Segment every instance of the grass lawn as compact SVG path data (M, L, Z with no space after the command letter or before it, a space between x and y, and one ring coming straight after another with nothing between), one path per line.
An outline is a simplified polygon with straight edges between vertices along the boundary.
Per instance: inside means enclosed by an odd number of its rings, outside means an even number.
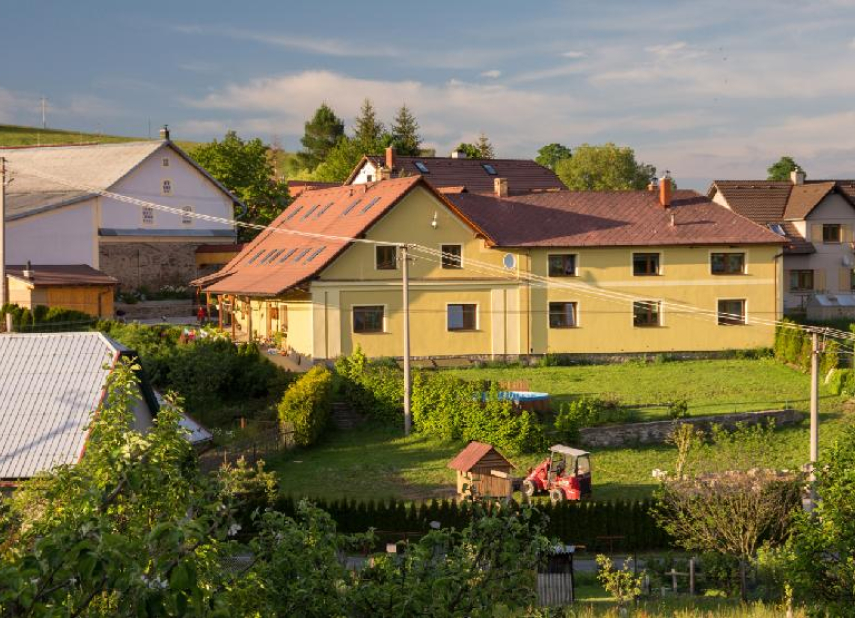
M55 144L100 143L118 143L136 141L142 141L146 139L141 137L118 136L84 132L11 125L0 125L0 146L25 146ZM198 142L175 140L176 144L185 151L196 146ZM152 127L152 137L159 140L159 127Z
M662 363L572 367L454 370L461 376L472 378L529 379L532 388L569 398L584 393L617 393L623 401L645 402L680 395L688 398L691 415L767 409L789 405L806 410L809 377L770 360L716 360ZM280 475L283 493L299 496L418 500L453 495L455 478L446 465L464 444L446 443L416 435L403 437L399 428L368 426L348 432L332 432L314 448L288 452L268 462ZM637 448L598 449L593 453L594 493L596 499L640 498L649 496L655 485L652 469L672 469L676 451L669 444ZM778 448L772 464L779 468L797 468L807 460L809 428L805 425L778 429ZM821 447L828 447L844 425L840 399L823 392L821 403ZM522 474L545 456L541 453L510 457Z

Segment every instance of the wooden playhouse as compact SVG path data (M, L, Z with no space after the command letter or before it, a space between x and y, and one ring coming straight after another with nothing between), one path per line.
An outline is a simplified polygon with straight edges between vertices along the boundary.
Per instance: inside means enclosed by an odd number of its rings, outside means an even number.
M510 497L513 491L514 479L511 474L515 467L490 444L473 441L465 448L449 463L448 467L457 471L457 491L459 495L466 495L473 494L478 496L503 497Z

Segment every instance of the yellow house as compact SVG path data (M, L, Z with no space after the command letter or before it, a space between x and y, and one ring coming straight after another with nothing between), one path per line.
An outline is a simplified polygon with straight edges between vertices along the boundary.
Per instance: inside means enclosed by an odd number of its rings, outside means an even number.
M411 353L414 357L507 356L554 353L620 353L709 351L770 346L773 341L773 321L781 316L781 237L692 191L670 191L670 181L657 191L601 192L546 191L515 194L505 179L497 178L495 194L441 193L420 176L305 192L219 273L196 281L220 305L222 320L239 338L280 339L288 349L315 360L331 359L360 347L371 357L403 355L403 310L401 246L406 244L411 258L409 266Z

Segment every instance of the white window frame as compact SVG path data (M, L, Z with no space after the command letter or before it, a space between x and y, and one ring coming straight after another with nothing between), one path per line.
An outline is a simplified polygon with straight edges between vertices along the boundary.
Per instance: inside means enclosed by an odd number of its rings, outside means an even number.
M638 250L631 250L629 263L630 265L630 275L633 277L643 277L641 278L663 276L665 273L665 252L662 250L646 250L642 248ZM659 265L658 272L655 274L636 275L634 269L634 256L637 254L658 254L659 258Z
M152 227L156 225L156 212L154 206L140 206L140 218L141 226L146 227ZM151 216L151 221L147 221L145 213L150 210Z
M577 252L548 252L546 256L546 267L545 265L546 276L559 279L567 277L579 277L580 267L580 254ZM563 256L566 255L571 255L575 256L574 269L574 275L569 275L553 276L549 274L549 258L552 256Z
M653 329L665 327L665 313L661 299L645 297L646 298L639 298L633 299L630 308L630 323L633 329ZM659 309L659 321L658 325L652 325L636 326L634 319L634 305L637 303L650 303L653 302L658 303Z
M464 254L464 243L449 242L445 242L438 245L441 256L441 262L440 264L441 270L459 270L463 269L465 265ZM444 257L445 252L443 250L444 246L460 246L460 260L458 266L446 266L442 263L445 258ZM455 305L460 303L451 303Z
M738 326L745 326L749 325L749 315L748 306L749 302L747 298L717 297L715 300L715 308L717 321L716 325L725 327ZM744 321L740 324L723 324L720 322L719 303L722 301L740 301L743 303Z
M165 178L161 180L161 195L170 196L174 194L174 186L171 178ZM165 191L165 186L167 182L169 185L169 191Z
M192 205L183 205L181 208L182 211L181 220L182 225L188 226L192 226L194 222L194 218L192 215L194 214L194 210ZM186 214L189 213L189 216Z
M351 329L351 334L363 336L379 335L388 333L388 305L384 303L372 303L370 304L357 304L351 305L350 315ZM358 308L368 308L370 307L382 307L383 311L382 330L373 332L359 332L355 330L354 310Z
M459 301L457 302L449 302L445 303L445 310L446 332L451 333L467 333L478 332L481 330L480 319L480 303L476 302L467 302ZM475 329L450 329L449 326L449 313L448 315L449 307L453 305L475 305Z
M558 331L579 329L580 325L580 303L576 300L552 299L547 299L547 328L550 330L558 330ZM575 305L575 321L573 326L552 327L550 321L551 313L548 306L553 303L562 303Z

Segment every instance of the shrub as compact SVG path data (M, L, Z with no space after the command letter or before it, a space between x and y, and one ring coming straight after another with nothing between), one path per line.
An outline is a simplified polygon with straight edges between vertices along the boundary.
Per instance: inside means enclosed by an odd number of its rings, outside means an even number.
M777 360L797 367L804 371L810 370L811 360L812 335L801 328L794 322L785 319L783 324L776 328L774 355ZM820 369L822 375L827 375L832 369L839 367L840 357L840 345L834 341L827 341L825 347L825 351L821 354Z
M675 420L688 417L689 416L688 407L688 403L686 399L679 399L668 402L667 407L668 414L670 418Z
M378 361L370 361L358 346L350 356L337 359L335 365L335 371L340 380L337 386L338 395L347 400L356 411L375 420L386 422L398 422L403 412L403 374L392 359L382 359Z
M285 393L278 407L279 420L293 425L295 443L301 446L308 446L316 442L327 426L330 415L333 375L327 368L321 365L317 365L292 384Z
M851 369L836 369L831 376L828 386L830 391L835 395L841 395L851 397L855 396L855 372Z
M13 304L6 304L0 310L0 318L4 323L6 314L11 314L14 328L23 332L36 332L66 330L80 330L82 326L92 324L96 320L90 315L82 312L61 307L49 307L42 305L37 305L32 310Z

